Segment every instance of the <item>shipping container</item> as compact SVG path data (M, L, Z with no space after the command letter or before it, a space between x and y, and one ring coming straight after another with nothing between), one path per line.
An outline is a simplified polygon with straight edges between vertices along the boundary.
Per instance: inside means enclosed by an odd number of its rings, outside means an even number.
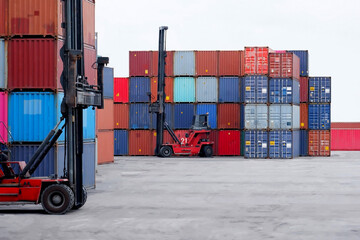
M174 76L194 76L195 74L195 52L193 51L175 51L174 56Z
M170 128L174 128L174 106L172 104L166 103L165 106L165 120L170 127ZM157 115L153 113L152 116L151 125L151 129L156 129L157 123Z
M96 109L96 130L107 130L114 129L114 103L112 99L104 99L104 109Z
M168 103L175 101L173 100L174 88L174 79L170 77L166 77L165 80L165 102L170 102ZM151 102L153 102L157 101L158 83L158 79L157 77L153 77L152 79L151 77Z
M300 153L300 131L293 131L281 130L279 131L270 131L269 134L269 157L272 158L279 158L283 159L288 158L294 158L299 157Z
M85 77L87 77L87 80L90 85L97 85L97 68L96 70L93 66L94 64L97 60L97 53L95 47L87 45L84 45L84 65ZM61 63L61 71L62 69L62 63L60 59L58 59L58 62Z
M300 156L308 156L308 131L306 130L300 130Z
M95 46L95 1L91 0L83 0L83 35L84 43L93 46Z
M129 131L129 155L138 155L147 156L154 155L154 151L152 148L152 131L148 130L133 130Z
M195 51L196 75L199 76L218 76L218 51Z
M309 155L312 156L330 156L330 140L331 136L329 130L310 130L308 134L309 144L308 143Z
M269 106L269 128L273 130L280 129L300 129L300 106L296 105L284 104L273 104Z
M225 104L218 104L218 110L217 108L218 113L217 120L218 118L218 123L217 125L218 129L240 129L240 104L232 103L227 103Z
M138 77L136 76L143 77L149 77L151 76L152 58L152 54L154 54L150 51L130 51L129 54L129 76L132 77Z
M129 101L129 79L127 78L114 78L114 102L117 103L128 103Z
M293 53L270 53L269 56L269 66L270 68L269 73L269 77L274 78L290 78L299 80L300 76L300 60L298 56Z
M332 123L331 136L331 150L334 151L360 151L360 124L358 123L356 128L333 128L333 124Z
M273 51L270 48L266 47L245 47L244 60L245 69L244 74L247 75L267 75L268 73L268 67L269 63L268 58L269 53Z
M331 124L331 128L334 129L353 129L351 128L359 129L360 127L360 122L332 122Z
M209 140L213 142L214 142L213 147L213 156L217 156L218 154L219 138L219 132L216 130L212 130L209 136Z
M200 77L196 79L196 101L199 102L212 102L214 103L218 101L218 81L216 77Z
M291 52L298 56L300 60L300 76L304 76L305 77L309 76L309 65L308 54L308 50L291 50L287 52Z
M166 51L167 57L166 55L165 62L165 76L170 77L174 75L173 67L174 65L174 51ZM158 77L158 51L153 51L152 54L153 59L152 60L152 74L150 74L154 77Z
M110 163L114 162L114 130L99 130L97 133L97 154L98 164Z
M268 127L268 106L265 104L247 104L242 106L241 112L241 116L240 118L242 119L241 124L241 129L252 130L258 130L267 129Z
M130 121L129 119L130 125L130 129L149 129L150 127L150 118L151 116L149 112L149 105L147 104L131 104L130 107Z
M195 102L195 79L191 77L176 77L174 80L174 102Z
M0 142L5 143L9 142L8 141L8 133L7 129L8 125L8 94L5 92L0 92Z
M219 80L219 102L240 102L240 79L237 77L220 77Z
M114 107L114 129L128 129L129 127L129 104L122 104L120 103L116 104L115 102Z
M241 76L243 72L244 65L243 64L243 56L244 52L242 51L219 51L219 76Z
M309 129L314 130L328 130L330 129L331 121L331 113L330 104L309 104L308 111L309 115L308 119Z
M129 99L129 100L131 103L148 102L150 101L149 96L146 94L151 91L150 86L150 79L146 77L131 77L130 80Z
M104 94L104 98L113 99L114 97L114 69L109 67L104 67L103 72L103 85L104 91L103 89Z
M7 41L3 40L5 39L0 39L0 89L6 89L7 87L7 49Z
M245 140L244 157L247 158L266 158L268 155L268 132L264 131L244 131L244 142Z
M248 103L267 103L268 101L268 80L267 76L255 75L251 76L246 76L241 79L241 102Z
M177 129L188 129L191 127L195 110L194 105L192 104L175 104L174 107L174 128Z
M198 104L196 110L196 114L208 114L208 122L212 130L213 129L217 129L217 117L216 104Z
M1 8L0 15L0 36L7 36L8 32L8 12L9 14L8 7L8 0L0 0L0 10Z
M308 128L308 103L301 103L300 106L300 129L304 129L307 130Z
M331 78L329 77L309 77L309 102L312 103L330 103L331 101Z
M228 155L239 156L240 154L240 131L236 130L221 130L217 133L219 134L218 139L218 155L221 156Z
M300 77L300 102L302 103L306 103L310 100L308 100L308 96L309 86L308 88L309 78L307 77Z
M272 78L269 82L269 102L272 103L276 103L287 104L285 103L294 104L299 104L300 102L300 97L299 93L300 89L300 85L298 81L287 78Z
M114 130L114 154L115 156L124 155L128 155L128 131L126 130Z

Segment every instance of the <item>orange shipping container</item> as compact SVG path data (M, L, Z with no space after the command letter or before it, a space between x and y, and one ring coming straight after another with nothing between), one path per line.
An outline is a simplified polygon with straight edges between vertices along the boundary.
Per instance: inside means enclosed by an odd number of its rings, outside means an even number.
M97 134L97 152L98 164L110 163L114 162L114 131L112 130L108 130L106 131L98 131Z
M234 104L230 103L232 104L219 104L218 107L218 128L221 129L240 129L240 105L238 104Z
M6 36L8 32L7 28L8 26L8 15L7 17L8 11L8 0L0 0L0 32L0 36Z
M114 122L113 124L114 116L114 103L112 99L104 99L104 109L97 109L96 112L96 129L99 130L107 130L114 129Z
M87 45L95 46L95 2L93 1L83 0L83 29L84 43L89 44Z
M129 105L127 104L114 104L114 129L128 129L129 127Z
M219 76L239 76L243 75L243 67L244 69L243 60L243 51L220 51L219 54Z
M308 103L301 103L300 106L300 129L308 129Z
M173 68L174 62L173 64L174 58L174 51L167 51L167 56L165 59L165 64L166 62L165 69L165 76L169 76L168 77L175 75L173 73ZM153 51L152 54L152 69L151 73L152 76L157 77L158 75L158 51Z
M197 76L218 76L218 51L196 51L195 53L196 73Z
M166 94L165 98L165 102L173 102L173 93L174 83L174 79L169 77L166 77L165 80L165 94ZM159 78L155 77L151 79L151 102L155 102L157 99L158 80L158 79Z
M308 147L310 156L330 156L330 131L328 130L311 130L310 129L308 139L309 137L309 142Z
M129 131L129 155L149 156L154 154L152 148L152 135L153 137L152 131L148 130L133 130Z

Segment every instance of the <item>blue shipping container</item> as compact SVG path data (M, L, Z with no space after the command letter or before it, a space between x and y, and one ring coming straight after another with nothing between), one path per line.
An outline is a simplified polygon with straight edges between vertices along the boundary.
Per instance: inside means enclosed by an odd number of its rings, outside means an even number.
M266 158L268 155L268 132L264 131L245 131L244 134L245 147L244 150L244 157L247 158Z
M267 103L268 101L268 80L267 76L262 76L258 75L260 76L247 76L242 78L241 81L241 102L248 103Z
M151 116L149 112L149 108L148 104L130 104L130 129L149 129L150 125L150 118Z
M273 104L269 106L269 128L273 130L278 129L299 129L300 127L300 106L296 105L284 104Z
M7 72L6 74L7 68L7 53L5 45L5 43L4 39L0 39L0 89L4 89L7 87L6 84L6 78Z
M300 131L289 131L282 130L278 131L270 131L269 134L269 157L272 158L294 158L299 156L300 154Z
M174 56L174 76L194 76L195 74L195 52L193 51L175 51Z
M309 129L314 130L329 130L331 125L331 111L330 104L309 104L308 114L309 128Z
M165 120L168 124L171 127L169 128L174 128L174 113L173 109L174 109L173 105L169 103L166 103L165 106ZM152 114L151 129L156 129L157 119L157 118L156 114Z
M247 104L243 106L242 106L240 110L241 114L240 119L241 124L240 124L242 129L253 130L267 129L268 127L268 106L265 104Z
M133 103L149 102L150 100L148 95L146 94L151 91L150 88L150 78L144 77L131 77L129 81L130 81L129 97L129 101Z
M308 131L306 130L300 130L300 156L308 156Z
M240 102L240 79L237 77L220 77L219 80L219 102Z
M113 98L114 92L114 69L109 67L104 67L103 74L103 78L104 94L104 98L114 99Z
M114 130L114 154L115 156L122 155L128 155L128 131L126 130Z
M299 104L300 102L300 83L296 80L294 80L286 78L272 78L271 80L270 78L269 89L269 102L272 103L276 103L287 104L285 103Z
M188 129L191 127L193 119L194 113L194 105L192 104L175 104L174 107L174 128L177 129Z
M174 79L174 102L195 102L195 79L191 77L178 77Z
M310 77L309 80L309 102L312 103L330 103L331 101L331 77Z
M217 111L216 104L198 104L196 113L199 114L208 114L209 116L208 121L209 119L209 124L212 130L217 128Z
M300 60L300 76L304 76L305 77L309 76L309 65L308 50L291 50L287 52L291 52L298 56Z

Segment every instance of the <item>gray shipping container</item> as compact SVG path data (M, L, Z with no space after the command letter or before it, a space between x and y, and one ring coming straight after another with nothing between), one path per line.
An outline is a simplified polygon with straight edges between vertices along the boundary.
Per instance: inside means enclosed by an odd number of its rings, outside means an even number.
M287 104L272 104L269 108L269 127L271 130L282 129L300 129L300 106Z
M218 82L216 77L200 77L196 79L196 101L199 102L211 102L216 103L218 100Z
M240 117L242 120L244 124L243 124L242 128L252 130L256 130L267 129L268 127L268 106L265 104L247 104L243 106L243 116Z
M193 51L175 51L174 56L174 76L194 76L195 74L195 52Z
M4 39L0 39L0 89L4 89L8 86L6 86L7 72L7 59L6 42L5 43Z

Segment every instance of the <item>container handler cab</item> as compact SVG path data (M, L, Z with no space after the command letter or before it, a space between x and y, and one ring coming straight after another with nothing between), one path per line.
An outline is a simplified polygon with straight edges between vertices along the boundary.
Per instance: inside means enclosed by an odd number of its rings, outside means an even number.
M51 214L63 214L72 209L78 209L85 204L87 197L86 189L83 186L83 169L82 165L83 141L83 109L91 107L103 108L103 67L108 63L109 59L105 57L98 57L97 62L98 85L89 85L84 74L83 33L82 0L64 0L65 20L62 26L66 31L66 37L64 46L60 51L64 67L61 79L61 83L64 90L64 97L61 107L62 116L59 123L55 127L48 135L31 158L27 163L22 159L10 160L10 151L7 145L3 143L0 144L0 202L12 204L17 204L32 203L37 204L41 203L45 211ZM65 149L66 162L63 176L41 177L31 177L31 176L54 145L65 128Z

